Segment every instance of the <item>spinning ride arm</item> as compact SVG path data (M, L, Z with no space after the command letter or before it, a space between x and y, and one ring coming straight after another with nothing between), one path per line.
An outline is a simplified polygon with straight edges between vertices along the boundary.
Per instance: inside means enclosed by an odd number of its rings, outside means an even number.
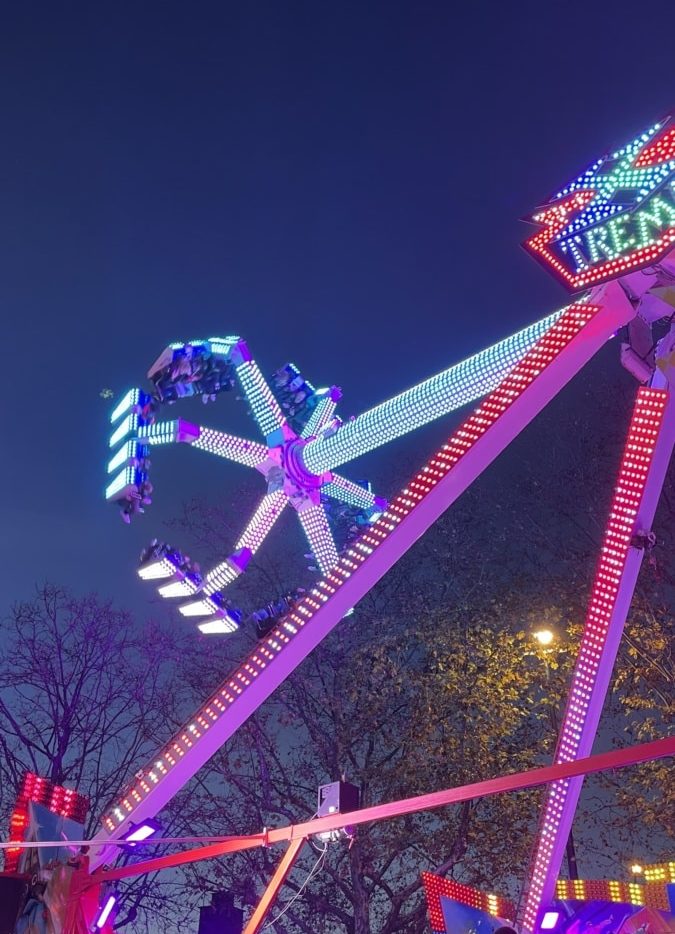
M270 444L279 443L283 436L287 423L282 411L267 382L256 363L252 358L245 342L241 341L234 350L231 356L235 365L235 373L255 420L263 434Z
M340 475L333 473L332 480L322 487L322 492L332 498L361 509L376 509L383 510L386 506L386 500L376 496L368 489Z
M235 436L222 431L195 425L183 419L170 421L162 421L139 429L138 433L139 439L152 446L170 443L187 443L194 447L250 467L256 467L264 461L267 456L267 448L263 444Z
M302 460L306 469L315 474L320 475L427 424L483 396L494 389L515 365L564 313L563 309L531 325L512 336L424 381L358 416L340 427L333 434L320 436L308 443L302 450Z
M130 824L155 815L249 717L429 527L607 341L608 337L635 314L620 286L611 283L592 292L593 304L575 304L554 316L536 344L525 351L499 386L486 398L394 500L379 519L341 556L337 564L249 655L147 767L141 770L103 819L92 864L97 866L114 856L114 840L122 836Z
M327 574L338 562L338 555L332 533L324 507L320 504L314 504L298 510L298 516L312 553L322 574Z
M221 591L245 571L247 564L260 547L276 522L287 503L287 499L282 491L275 491L264 496L236 544L234 553L206 574L203 589L204 597L178 608L184 616L194 616L207 615L214 612L212 602L209 598L217 591Z

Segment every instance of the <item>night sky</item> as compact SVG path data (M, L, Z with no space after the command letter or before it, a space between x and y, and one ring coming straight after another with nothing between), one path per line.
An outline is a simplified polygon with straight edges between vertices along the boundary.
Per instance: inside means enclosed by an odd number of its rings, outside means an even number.
M132 574L138 550L190 495L223 496L245 468L213 469L197 452L164 450L154 455L155 505L129 530L102 499L110 402L99 397L105 387L118 394L139 382L160 351L171 341L238 332L247 339L265 374L293 359L316 385L339 383L345 392L340 414L348 417L564 304L564 291L519 247L529 229L519 220L589 162L672 110L675 99L674 3L472 2L467 3L19 4L5 5L0 33L0 308L3 322L1 487L3 495L0 571L3 605L31 595L33 584L46 578L83 590L95 589L141 611L147 596ZM251 433L226 396L204 411L203 423Z

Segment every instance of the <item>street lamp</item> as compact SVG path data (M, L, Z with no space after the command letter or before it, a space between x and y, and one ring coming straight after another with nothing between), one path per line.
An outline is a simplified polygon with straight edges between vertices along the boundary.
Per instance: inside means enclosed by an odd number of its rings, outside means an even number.
M541 646L546 647L550 645L555 640L555 635L553 631L547 628L543 628L535 631L532 633L533 637Z
M570 879L579 879L572 829L570 832L566 845L566 854L568 869L568 874ZM547 649L555 642L556 635L554 631L548 628L541 628L532 632L532 636L542 648ZM550 710L552 725L557 735L559 732L559 724L557 715L555 710L552 706ZM549 682L549 666L545 652L543 658L547 685Z

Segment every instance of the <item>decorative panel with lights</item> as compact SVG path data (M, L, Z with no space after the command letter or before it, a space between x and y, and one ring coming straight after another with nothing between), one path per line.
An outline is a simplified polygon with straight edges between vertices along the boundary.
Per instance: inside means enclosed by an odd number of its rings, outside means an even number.
M653 908L665 911L670 911L670 905L666 885L659 882L651 882L644 884L629 882L609 880L577 880L559 880L556 884L556 898L561 900L578 901L594 901L613 902Z
M23 841L28 828L28 806L30 802L42 805L55 814L84 824L89 805L88 799L76 791L53 783L49 780L31 772L24 774L10 819L9 841ZM5 852L4 872L17 872L21 848L7 848Z
M500 896L484 892L475 888L424 871L421 875L427 900L429 920L432 931L439 934L446 934L446 925L441 903L441 898L447 898L504 920L513 920L515 916L515 906L508 900Z
M675 128L667 127L668 120L658 122L618 151L605 155L560 191L530 219L542 229L526 241L525 247L572 290L583 289L623 275L632 270L654 264L675 246Z

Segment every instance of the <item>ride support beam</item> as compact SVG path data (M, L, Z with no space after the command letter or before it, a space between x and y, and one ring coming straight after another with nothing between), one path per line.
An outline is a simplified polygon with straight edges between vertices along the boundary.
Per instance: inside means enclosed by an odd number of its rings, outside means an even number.
M675 442L675 397L668 389L666 377L658 370L655 385L663 388L641 387L638 391L591 595L587 616L554 758L555 763L567 762L590 755L611 680L617 653L645 551L646 541L640 534L650 532ZM525 886L521 920L526 933L538 930L539 914L552 898L583 783L583 775L554 783L549 789L541 816L529 876Z
M243 934L257 934L278 894L294 864L296 859L307 840L306 836L291 840L274 874L246 925Z
M514 792L576 776L629 767L648 761L675 756L675 736L614 750L571 762L551 765L400 800L377 805L348 813L337 813L298 824L269 830L254 835L229 838L221 842L113 869L98 870L89 877L89 886L116 881L249 849L293 841L303 841L313 835L339 830L347 827L400 817L405 815L452 805L493 795ZM154 840L159 845L171 840Z

